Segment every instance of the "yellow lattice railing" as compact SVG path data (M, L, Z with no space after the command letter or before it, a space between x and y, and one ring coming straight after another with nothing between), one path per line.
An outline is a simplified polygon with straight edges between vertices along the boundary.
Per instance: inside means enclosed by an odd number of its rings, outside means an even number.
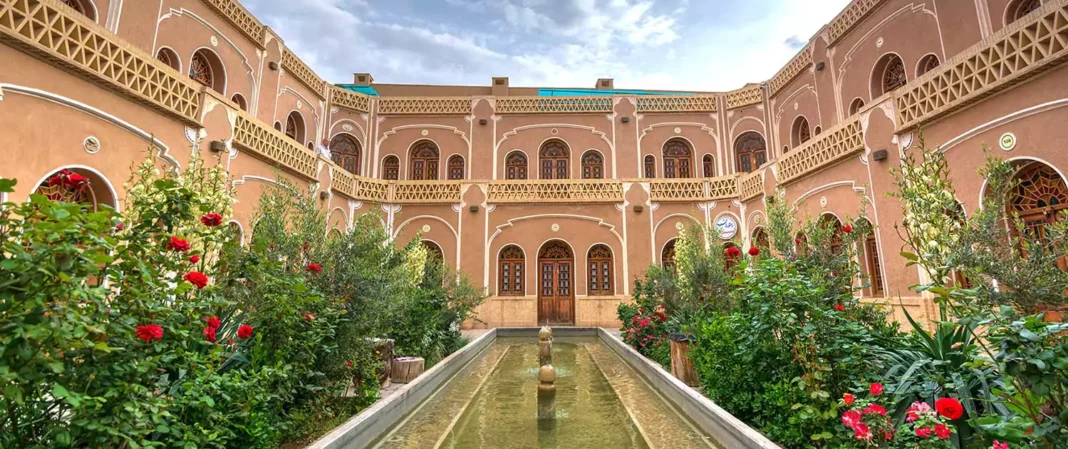
M854 0L830 22L829 26L830 42L832 45L851 30L851 29L879 6L887 0Z
M334 105L361 112L370 112L370 98L366 95L355 92L335 86L331 85L330 90L331 100Z
M933 70L895 91L894 98L899 130L904 130L945 115L1042 72L1064 61L1068 55L1068 0L1050 1L1024 18L992 35Z
M776 93L808 67L812 65L812 46L810 45L803 49L784 67L768 82L769 96Z
M355 186L353 196L356 199L384 203L388 201L390 194L389 181L360 177L355 177Z
M281 67L315 93L318 97L323 97L324 93L324 86L325 82L320 78L302 61L287 48L283 51Z
M2 0L0 4L0 39L43 57L131 98L144 102L162 111L176 115L187 123L198 124L200 107L200 85L119 38L57 0Z
M330 165L331 183L331 189L334 191L351 198L355 199L355 195L354 191L355 187L355 176L335 164L331 163Z
M262 35L264 28L263 24L261 23L236 0L202 0L230 22L256 45L263 49L262 40Z
M764 193L764 170L762 169L739 178L739 183L740 201L747 201Z
M496 97L496 113L501 114L571 114L594 113L611 113L613 109L613 101L611 97L533 97L509 96L509 97Z
M859 116L855 115L851 118L822 133L806 143L781 157L778 162L780 183L784 184L837 162L850 155L863 150L864 146L864 139Z
M651 201L662 202L675 202L706 201L736 197L738 192L738 185L736 175L711 178L694 178L660 179L649 180Z
M534 180L512 181L494 181L488 184L487 203L623 203L623 182L613 180L596 180L584 179L582 180Z
M738 185L736 175L723 176L712 178L706 178L705 181L707 184L707 200L713 200L733 198L738 197Z
M383 115L469 115L471 111L471 97L381 97L378 101L378 114Z
M248 151L293 172L304 176L310 179L316 179L317 161L317 156L312 152L287 136L246 113L238 110L233 138L233 143L241 149Z
M709 95L675 96L669 95L658 96L637 96L637 112L642 113L662 113L685 112L708 112L712 113L717 111L717 96Z
M456 181L399 181L391 184L392 191L389 202L397 204L416 204L447 203L451 204L460 203L461 182Z
M762 90L759 86L752 86L729 92L726 95L727 109L734 109L750 105L759 104L763 101Z

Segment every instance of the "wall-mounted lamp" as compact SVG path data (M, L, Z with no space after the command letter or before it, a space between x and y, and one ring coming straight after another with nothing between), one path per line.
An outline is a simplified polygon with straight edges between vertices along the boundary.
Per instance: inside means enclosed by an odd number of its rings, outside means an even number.
M883 161L887 160L888 156L888 151L884 149L872 152L872 159L875 161Z
M469 207L469 211L473 213L474 213L478 212L479 208L480 207L476 205L472 205L470 206Z
M485 119L480 119L479 122L480 125L485 125L489 122Z
M624 116L621 118L621 122L624 123L629 123L630 119L630 117L628 116Z
M209 143L209 149L213 152L221 152L226 151L226 147L225 143L221 141L216 140Z
M815 70L818 71L822 71L825 67L825 63L822 61L815 63Z
M268 67L269 65L269 69L273 71L277 71L279 68L279 66L277 62L273 61L270 61Z
M633 208L634 212L637 213L641 213L643 210L643 206L639 205L635 205Z

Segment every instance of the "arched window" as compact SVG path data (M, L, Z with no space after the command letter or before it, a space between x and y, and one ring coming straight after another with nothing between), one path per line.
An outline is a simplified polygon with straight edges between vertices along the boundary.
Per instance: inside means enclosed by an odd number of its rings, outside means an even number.
M1048 239L1047 226L1057 222L1062 212L1068 208L1068 188L1064 179L1050 166L1040 162L1033 162L1023 167L1014 177L1015 187L1010 193L1010 197L1007 205L1009 213L1016 213L1024 224L1026 233L1032 238ZM1068 258L1063 258L1058 261L1058 266L1063 270L1068 270Z
M513 151L507 155L505 163L506 169L506 179L513 180L523 180L528 179L528 163L526 155L519 151Z
M611 249L604 244L599 244L592 247L589 251L587 257L587 263L589 272L588 283L588 295L594 296L601 295L614 295L613 262Z
M585 153L582 158L582 175L583 179L603 179L604 176L603 159L600 153L596 151L590 150Z
M758 133L750 131L742 134L737 139L735 143L735 151L737 166L737 172L749 173L758 168L766 162L766 144L764 138Z
M389 155L383 159L383 179L388 180L399 180L399 158L394 155Z
M230 100L237 105L240 110L244 111L248 111L246 99L239 93L234 93Z
M860 98L855 98L851 103L849 107L849 115L851 116L858 113L864 106L865 102Z
M934 54L929 54L920 59L918 64L916 76L920 76L938 67L940 63L938 57Z
M199 49L193 55L190 63L189 72L190 78L222 94L225 88L225 73L220 58L212 52L206 49Z
M811 134L808 121L804 116L798 116L795 120L791 130L791 138L792 146L796 147L806 142L811 138Z
M521 249L515 245L509 245L502 248L499 258L499 296L522 296L525 294L523 281L524 275L524 255Z
M690 146L685 140L676 138L668 140L664 145L663 150L664 178L688 178L692 177L691 164L692 152Z
M816 126L813 131L813 136L817 136L821 134L822 133L822 129L820 126Z
M307 142L305 146L310 150L314 151L314 146L313 142L309 141L310 142Z
M770 241L769 237L767 233L763 227L758 227L754 229L751 238L751 246L755 246L763 250L768 250L770 247Z
M644 178L651 179L656 177L655 164L655 157L652 155L647 155L644 159Z
M282 132L282 127L281 122L277 121L276 121L273 126L276 131Z
M304 141L305 135L305 122L300 112L294 111L287 116L285 130L285 134L292 139L296 140L297 142Z
M665 245L662 250L661 257L661 266L665 268L673 268L675 264L675 254L677 239L670 239Z
M887 54L880 59L873 74L872 85L872 93L873 97L877 97L894 90L906 84L907 80L904 63L901 58L894 54Z
M546 142L542 145L539 152L540 172L540 179L569 179L569 150L566 144L559 140L554 139Z
M831 214L827 213L820 217L818 224L825 229L831 229L833 232L829 245L832 253L837 254L842 250L842 237L843 227L841 222L838 218Z
M854 227L858 230L865 230L867 233L863 241L864 268L870 285L868 289L869 295L873 297L882 297L884 290L884 285L881 264L879 257L877 240L874 232L874 228L868 220L863 218L858 219Z
M353 137L347 134L338 134L330 140L329 147L332 160L343 169L353 174L359 174L361 157L361 148L359 142Z
M181 63L180 58L174 50L166 47L162 47L157 51L156 59L179 72Z
M425 247L427 251L428 261L435 261L435 263L440 263L444 261L443 251L439 245L432 241L426 240L422 240L421 243Z
M410 171L408 179L413 180L438 180L439 151L436 145L431 141L423 140L415 143L410 152Z
M115 203L114 198L109 189L103 188L105 181L93 172L80 169L62 169L50 174L33 192L38 195L42 195L53 201L81 204L91 211L97 211L101 205L108 205L114 207Z
M1022 18L1031 12L1040 8L1042 4L1042 0L1016 0L1011 2L1006 11L1005 25L1008 25Z
M714 159L711 154L705 154L702 159L702 165L703 173L704 177L709 178L715 176L715 170Z
M447 166L448 170L448 180L462 180L465 176L465 165L463 157L459 155L453 155L448 160Z
M79 13L87 17L91 20L96 21L96 12L95 8L85 0L60 0L60 2L70 7Z

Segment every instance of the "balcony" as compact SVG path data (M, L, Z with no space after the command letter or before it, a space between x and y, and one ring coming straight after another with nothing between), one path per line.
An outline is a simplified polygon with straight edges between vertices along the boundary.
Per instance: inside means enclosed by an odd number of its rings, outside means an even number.
M736 175L711 178L697 178L657 179L649 180L651 201L658 202L690 202L709 201L738 197L738 183Z
M616 180L601 180L582 179L578 180L527 180L505 181L489 181L486 202L495 204L550 203L570 203L574 204L593 203L623 203L623 182Z

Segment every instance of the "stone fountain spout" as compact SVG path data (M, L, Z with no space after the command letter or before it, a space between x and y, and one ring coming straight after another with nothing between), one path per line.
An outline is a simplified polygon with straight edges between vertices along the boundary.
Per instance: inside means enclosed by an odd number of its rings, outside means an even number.
M555 408L555 389L556 371L552 364L552 331L547 325L539 331L539 359L540 367L538 376L539 380L538 391L538 419L542 426L551 426L556 417Z

